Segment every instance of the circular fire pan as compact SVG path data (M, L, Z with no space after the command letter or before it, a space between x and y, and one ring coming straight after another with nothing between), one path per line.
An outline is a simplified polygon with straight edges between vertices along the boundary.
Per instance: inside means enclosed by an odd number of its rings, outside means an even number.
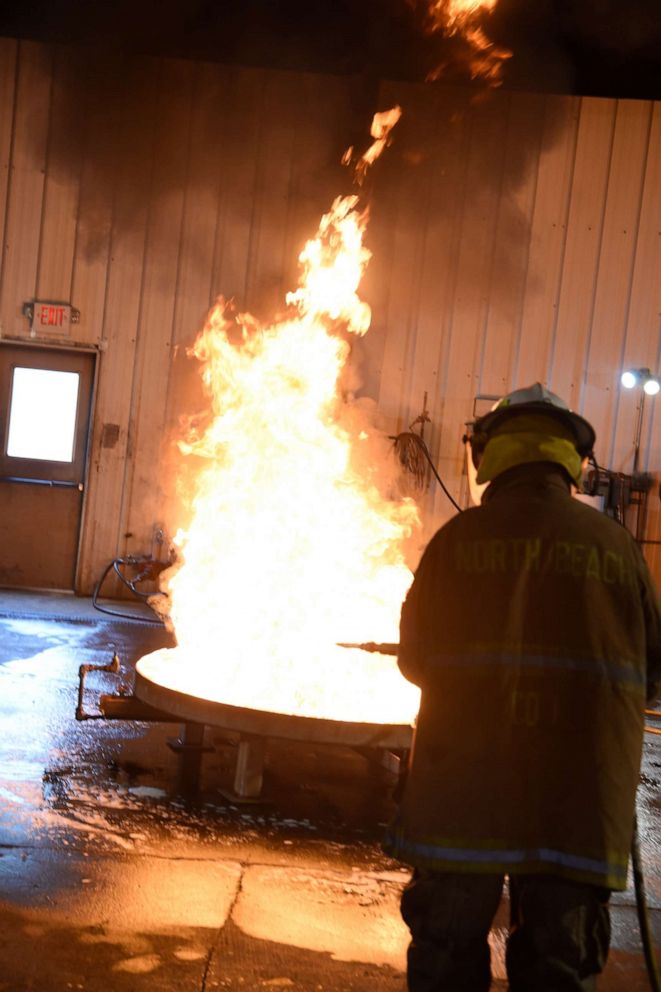
M379 748L390 750L405 750L411 747L412 727L406 724L384 724L353 722L285 714L232 705L186 693L158 683L142 672L139 660L136 666L135 695L144 702L179 718L184 722L193 722L251 735L317 743Z

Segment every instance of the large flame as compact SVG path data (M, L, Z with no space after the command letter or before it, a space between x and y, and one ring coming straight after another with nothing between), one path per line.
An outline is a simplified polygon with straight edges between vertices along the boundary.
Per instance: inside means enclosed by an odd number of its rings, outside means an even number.
M402 678L392 658L337 647L337 641L397 641L400 605L412 578L403 558L402 541L417 524L417 512L412 502L384 498L381 483L388 443L368 426L359 406L340 399L339 382L351 348L344 333L365 334L370 324L370 310L356 292L370 253L362 243L368 212L360 210L356 195L337 198L300 256L302 272L298 289L287 295L287 315L264 327L249 316L235 316L222 299L213 309L193 349L200 360L213 414L207 430L182 442L181 450L200 459L190 526L176 538L181 563L168 578L170 613L178 647L142 658L141 672L172 688L231 704L286 713L364 722L411 723L417 711L419 692ZM379 124L372 136L384 147L388 132Z

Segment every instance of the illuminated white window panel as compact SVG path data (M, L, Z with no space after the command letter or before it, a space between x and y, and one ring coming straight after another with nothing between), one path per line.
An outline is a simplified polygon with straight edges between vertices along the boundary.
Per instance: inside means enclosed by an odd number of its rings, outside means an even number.
M78 373L19 367L15 367L13 374L7 448L7 455L18 458L62 462L73 462L73 457L77 408L80 377Z

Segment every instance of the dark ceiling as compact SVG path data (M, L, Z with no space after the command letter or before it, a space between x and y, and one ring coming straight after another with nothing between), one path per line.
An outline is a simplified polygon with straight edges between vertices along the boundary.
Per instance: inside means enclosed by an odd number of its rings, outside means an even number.
M125 51L338 74L363 73L381 78L423 80L440 60L450 64L443 77L455 81L466 77L460 43L425 36L421 23L421 0L194 0L5 0L0 5L0 34L60 42L102 43ZM509 88L594 95L661 99L661 0L500 0L495 11L484 24L491 38L514 52L507 64L504 83Z

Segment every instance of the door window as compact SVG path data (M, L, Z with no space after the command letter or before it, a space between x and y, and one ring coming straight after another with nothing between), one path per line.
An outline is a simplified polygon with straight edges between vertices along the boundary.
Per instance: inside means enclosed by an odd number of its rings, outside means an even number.
M14 366L12 377L7 446L6 453L9 457L72 463L74 456L80 377L78 373L26 367Z

